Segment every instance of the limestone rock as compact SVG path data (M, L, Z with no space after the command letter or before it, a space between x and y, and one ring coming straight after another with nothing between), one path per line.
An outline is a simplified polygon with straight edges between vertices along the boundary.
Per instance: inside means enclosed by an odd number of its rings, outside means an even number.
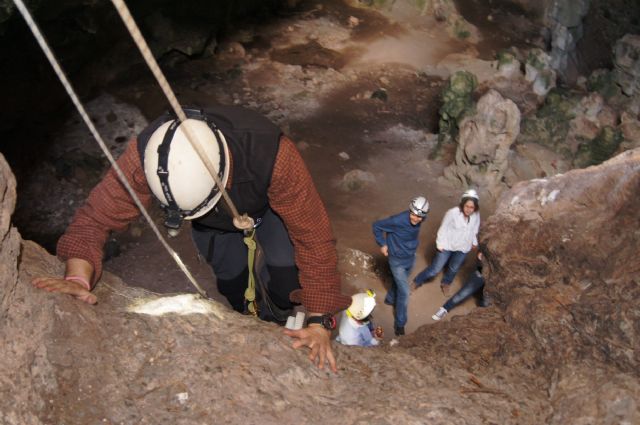
M20 236L11 222L11 216L14 210L16 202L16 181L3 155L0 152L0 282L4 282L0 287L0 323L4 320L3 312L8 308L17 280L17 273L16 260L19 254L20 248Z
M617 42L614 49L615 77L616 81L621 87L624 93L630 96L640 92L640 35L627 34Z
M340 188L345 191L357 191L368 185L373 183L376 181L375 177L371 172L365 171L359 169L355 169L348 172L344 175L342 179L339 183Z
M448 180L456 182L464 186L476 186L495 194L501 190L502 179L508 166L508 156L510 148L519 133L520 121L520 112L515 104L509 99L505 99L496 91L490 90L478 101L475 114L464 119L460 125L460 131L458 136L455 163L445 169L444 175Z
M543 146L533 143L526 144L516 144L514 149L510 152L509 161L509 167L505 174L504 180L507 185L511 187L520 181L548 177L566 172L572 168L570 162L565 160L561 155Z
M577 41L582 37L583 33L582 22L588 11L590 4L590 0L552 0L547 3L547 7L545 19L551 31L551 64L554 69L560 72L566 71L568 65L569 57L574 54Z
M640 120L632 115L627 113L622 113L621 120L620 129L625 140L623 144L626 149L632 149L640 146Z

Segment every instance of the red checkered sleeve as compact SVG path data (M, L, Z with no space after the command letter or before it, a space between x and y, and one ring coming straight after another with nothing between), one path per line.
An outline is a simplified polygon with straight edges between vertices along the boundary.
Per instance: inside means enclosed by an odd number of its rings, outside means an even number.
M91 192L84 205L77 210L71 223L57 243L57 256L63 261L73 257L85 260L92 264L94 268L94 274L91 282L93 287L100 277L102 270L103 247L110 231L121 231L126 229L127 225L140 215L138 208L118 178L115 170L111 168L102 180ZM137 149L137 144L134 138L117 161L118 165L145 207L150 204L152 195L148 187Z
M282 137L273 172L268 194L271 207L284 221L294 246L296 263L299 269L299 277L302 289L292 292L291 297L292 301L302 303L309 312L322 313L333 313L346 308L351 304L351 297L341 294L341 280L337 268L337 255L335 243L327 213L304 162L290 138Z

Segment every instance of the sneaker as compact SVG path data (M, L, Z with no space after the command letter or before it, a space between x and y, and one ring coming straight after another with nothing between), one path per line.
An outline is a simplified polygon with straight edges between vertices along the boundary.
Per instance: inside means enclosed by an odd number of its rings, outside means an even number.
M405 335L405 331L403 326L397 326L394 328L394 332L396 336L401 336Z
M441 289L445 297L449 297L450 295L450 284L441 284Z
M432 316L432 319L435 321L439 321L447 315L448 311L442 307L440 307L438 311Z

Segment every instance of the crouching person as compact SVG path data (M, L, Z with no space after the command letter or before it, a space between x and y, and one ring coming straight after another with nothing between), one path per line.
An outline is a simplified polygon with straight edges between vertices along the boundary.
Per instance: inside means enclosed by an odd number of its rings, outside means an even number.
M352 296L352 302L349 308L343 311L340 316L339 336L335 339L344 345L367 346L374 346L378 345L383 336L383 330L379 327L375 328L371 319L371 314L376 305L375 296L375 292L370 289L365 293L359 293Z

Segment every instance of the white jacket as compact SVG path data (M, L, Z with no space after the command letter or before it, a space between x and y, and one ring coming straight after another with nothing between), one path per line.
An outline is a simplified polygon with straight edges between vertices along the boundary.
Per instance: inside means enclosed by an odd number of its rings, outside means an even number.
M460 209L456 206L447 211L438 230L436 244L438 249L442 250L453 251L469 252L473 246L478 246L477 236L480 224L480 213L474 212L467 221Z

